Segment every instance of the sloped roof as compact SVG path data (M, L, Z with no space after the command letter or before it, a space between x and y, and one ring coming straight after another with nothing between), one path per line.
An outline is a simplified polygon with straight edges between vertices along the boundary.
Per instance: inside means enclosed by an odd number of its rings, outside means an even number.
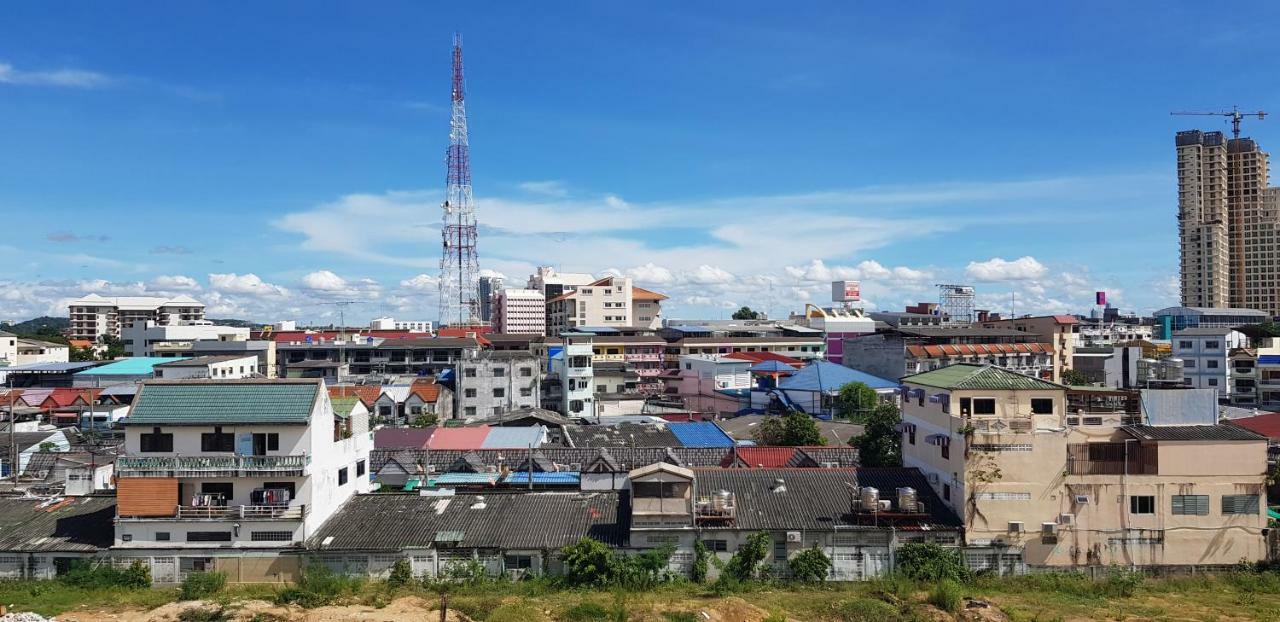
M481 448L490 431L489 426L478 426L476 427L438 428L428 441L428 448L433 450L442 449L449 449L468 450Z
M547 430L543 425L522 427L497 427L489 428L487 435L479 447L486 449L514 449L527 448L531 446L535 448L540 447L546 438Z
M60 387L52 390L38 406L45 408L63 408L74 405L77 400L91 404L101 392L101 388L78 388Z
M45 500L16 497L0 497L0 551L21 552L76 552L93 553L109 547L113 544L113 523L116 512L116 499L108 496L90 496L86 497L69 497L47 506Z
M622 423L614 426L592 425L574 425L564 426L563 430L567 443L574 447L678 447L683 445L667 426L661 426L650 424Z
M78 372L76 376L134 375L132 376L145 376L153 374L156 365L184 360L187 357L129 357L131 358L118 359L108 364Z
M342 417L349 417L356 404L362 402L355 396L346 397L330 398L330 402L335 414Z
M663 294L642 288L633 286L632 289L632 296L633 300L657 300L659 301L668 299L669 297Z
M377 385L334 385L328 387L329 394L331 398L337 397L356 396L367 406L372 406L377 400L381 394L382 387Z
M1121 426L1122 430L1141 440L1170 441L1265 441L1267 437L1240 426L1221 424L1215 425L1180 425L1158 426L1139 425Z
M1245 429L1272 439L1280 439L1280 413L1268 413L1249 417L1244 417L1225 421L1226 424L1238 426Z
M384 427L374 431L374 449L425 449L428 445L430 439L436 431L436 427L422 428L394 428Z
M1065 386L993 366L962 363L904 377L902 382L947 389L960 390L1065 390Z
M475 495L440 497L395 494L355 495L306 543L310 549L399 551L405 549L433 548L439 534L458 539L451 545L462 548L528 549L555 550L589 536L612 546L625 546L628 532L627 515L619 511L619 499L617 493L534 492L525 494L483 495L483 507L475 507L480 497Z
M580 474L576 472L536 472L532 473L533 485L569 485L576 486L580 484ZM503 484L529 484L530 475L527 470L511 472L502 479Z
M128 425L158 424L199 425L242 423L307 424L322 384L319 379L269 380L249 380L209 380L151 381L145 382L135 398L130 414L125 420Z
M873 389L894 389L898 387L898 383L841 365L821 360L815 360L790 376L782 379L778 383L780 389L804 391L838 391L842 386L851 382L861 382Z
M671 423L667 426L680 442L681 446L690 447L731 447L735 445L735 441L713 422L709 421Z
M440 385L433 383L419 383L415 382L410 389L410 395L416 396L424 402L429 403L434 403L439 399L440 393Z

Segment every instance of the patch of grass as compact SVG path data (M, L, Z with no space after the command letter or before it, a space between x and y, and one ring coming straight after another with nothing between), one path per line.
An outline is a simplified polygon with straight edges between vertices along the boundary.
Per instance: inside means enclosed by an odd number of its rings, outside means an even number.
M194 607L181 611L176 618L180 622L223 622L228 621L229 617L226 611L220 607L207 608L203 607Z
M564 610L560 617L565 622L606 622L609 617L609 611L602 605L598 603L589 601L585 601L574 605Z
M838 618L841 622L898 622L901 618L898 608L883 601L865 598L858 598L841 602L836 605L836 611Z
M226 584L226 574L222 572L193 572L184 579L180 588L180 599L185 600L201 600L206 599L222 591Z
M668 622L700 622L696 614L689 612L682 612L667 612L663 614L667 621Z
M928 602L943 611L954 613L960 610L963 599L963 592L961 586L955 581L949 579L945 579L935 584L929 593Z
M488 614L486 622L533 622L546 619L541 610L529 602L515 602L501 605Z
M0 601L15 611L31 611L46 616L53 616L80 607L116 610L125 609L149 610L174 601L176 597L176 589L124 589L116 587L83 588L52 581L17 580L13 581L0 581Z

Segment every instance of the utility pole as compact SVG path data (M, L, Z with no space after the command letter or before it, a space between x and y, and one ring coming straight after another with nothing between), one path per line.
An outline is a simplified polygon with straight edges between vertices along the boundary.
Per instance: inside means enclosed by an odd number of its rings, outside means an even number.
M16 401L14 392L12 375L7 373L9 405L9 433L10 455L10 467L12 479L16 487L18 480L18 470L17 466L18 456L18 448L16 444L16 416L15 405Z

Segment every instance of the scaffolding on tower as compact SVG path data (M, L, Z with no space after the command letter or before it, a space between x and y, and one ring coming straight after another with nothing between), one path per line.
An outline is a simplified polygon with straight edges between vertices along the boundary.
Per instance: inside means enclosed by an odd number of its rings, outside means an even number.
M447 194L443 204L442 243L439 288L439 315L441 325L466 326L479 323L478 278L477 232L469 160L468 132L465 107L461 36L455 34L452 57L452 108L449 145L446 152L447 174Z

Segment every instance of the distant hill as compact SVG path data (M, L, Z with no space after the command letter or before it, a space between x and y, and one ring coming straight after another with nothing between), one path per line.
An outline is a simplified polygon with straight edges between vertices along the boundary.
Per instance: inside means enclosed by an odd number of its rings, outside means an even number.
M29 336L59 334L70 326L70 320L66 317L41 316L27 321L12 324L6 323L0 323L0 329L12 333L23 336Z

